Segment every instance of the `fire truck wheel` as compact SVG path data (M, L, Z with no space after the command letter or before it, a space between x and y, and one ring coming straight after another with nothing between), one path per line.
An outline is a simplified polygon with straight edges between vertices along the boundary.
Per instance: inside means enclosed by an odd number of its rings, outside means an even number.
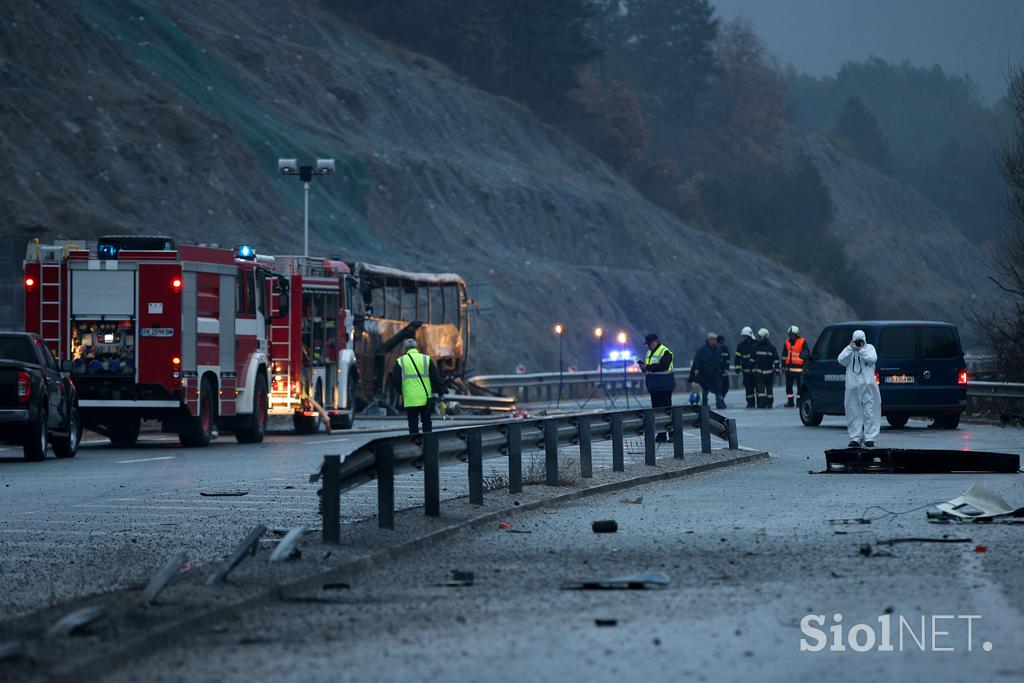
M207 446L212 440L216 422L214 403L214 392L211 381L204 379L201 385L199 400L199 415L193 419L189 429L179 434L179 440L182 446L190 448Z
M313 434L317 432L319 425L319 415L307 416L298 412L293 415L293 425L295 433L301 435Z
M134 446L138 438L141 426L141 421L137 418L127 418L119 422L107 425L106 432L112 446L122 448Z
M263 441L266 431L268 407L267 382L263 375L258 375L255 384L255 392L254 397L255 405L253 414L245 419L243 423L235 431L236 440L240 443L259 443Z
M350 410L332 417L331 424L331 429L347 430L353 428L355 416L355 378L350 376L347 387L347 404Z

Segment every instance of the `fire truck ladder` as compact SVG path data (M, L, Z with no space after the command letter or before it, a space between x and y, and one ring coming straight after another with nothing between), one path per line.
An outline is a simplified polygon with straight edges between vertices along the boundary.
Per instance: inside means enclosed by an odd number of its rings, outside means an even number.
M61 301L63 289L64 255L64 247L39 245L40 271L40 332L45 342L57 358L66 357L66 350L63 343Z

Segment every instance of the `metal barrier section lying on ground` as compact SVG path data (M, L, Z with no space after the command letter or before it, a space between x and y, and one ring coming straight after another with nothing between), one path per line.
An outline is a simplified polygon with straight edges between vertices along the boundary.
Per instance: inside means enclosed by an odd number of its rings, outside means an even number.
M826 451L826 473L931 473L976 472L1016 473L1020 468L1020 457L1016 454L957 450L864 448L845 448Z
M669 408L589 412L530 419L515 419L496 421L484 425L446 429L426 434L385 437L370 441L344 458L339 455L325 455L321 471L310 480L322 479L323 539L326 543L340 543L340 499L343 492L375 480L378 487L378 521L381 528L394 528L394 483L396 474L422 470L424 474L424 503L426 516L440 515L440 467L442 463L465 462L468 468L469 496L471 504L483 505L483 459L508 457L510 493L522 493L522 457L524 449L544 451L545 484L559 487L559 448L578 446L581 478L593 478L592 445L594 441L610 440L612 444L612 471L624 472L624 440L626 436L642 436L644 440L644 463L649 466L656 466L656 442L658 433L672 432L673 458L684 458L683 429L699 428L701 437L701 453L711 453L711 435L727 440L730 448L738 448L736 421L709 410L707 406L677 406Z

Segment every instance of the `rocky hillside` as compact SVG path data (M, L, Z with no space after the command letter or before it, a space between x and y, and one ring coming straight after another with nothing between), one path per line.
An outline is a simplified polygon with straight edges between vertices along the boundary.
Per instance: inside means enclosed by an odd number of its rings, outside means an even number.
M842 153L822 136L808 134L801 139L803 149L811 156L821 173L835 205L835 216L831 228L844 245L844 249L864 287L873 295L877 316L881 318L918 318L947 320L959 323L966 339L972 342L975 335L969 323L972 311L994 295L989 279L990 268L976 245L938 208L915 190Z
M532 369L555 368L553 322L567 324L567 361L592 366L597 358L590 332L594 325L626 329L635 337L654 329L688 356L709 327L733 339L742 325L767 326L778 336L794 321L809 329L853 314L846 304L777 264L694 230L644 200L601 162L512 102L482 93L430 60L390 48L310 2L78 0L72 3L53 0L5 6L0 33L0 72L5 96L0 102L0 224L4 233L78 237L120 231L170 234L185 242L255 243L264 251L295 252L301 249L301 191L296 180L276 175L278 156L334 156L340 173L315 185L311 202L314 251L423 269L455 270L472 282L494 284L494 310L478 319L475 338L479 368L496 373L523 361Z

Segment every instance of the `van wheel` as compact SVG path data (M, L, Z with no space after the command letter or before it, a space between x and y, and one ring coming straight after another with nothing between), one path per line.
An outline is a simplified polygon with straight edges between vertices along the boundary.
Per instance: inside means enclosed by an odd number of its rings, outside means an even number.
M799 401L799 413L801 421L805 426L816 427L822 423L823 417L823 413L815 412L810 393L805 390L801 395Z
M937 416L935 419L935 426L944 429L949 429L953 430L958 429L962 414L956 413L954 414L949 414Z
M141 420L137 418L127 418L117 423L106 425L106 434L110 441L112 446L122 448L131 447L137 442L141 427Z
M263 441L266 432L268 405L267 383L263 375L258 375L255 382L254 405L254 410L252 415L246 418L244 426L235 430L236 440L240 443L259 443Z
M33 461L40 461L45 459L49 443L47 427L48 415L46 409L40 409L36 422L29 424L25 432L23 444L23 454L26 460Z
M214 404L214 391L210 380L204 379L200 387L199 406L199 415L192 419L190 428L186 431L179 434L179 441L184 448L207 447L213 438L216 420L216 410Z
M67 425L67 436L53 438L52 443L55 455L59 458L71 458L76 455L80 441L82 429L77 410L72 408Z
M901 429L905 427L909 420L909 415L897 413L895 414L890 414L886 416L886 420L891 427L895 429Z

